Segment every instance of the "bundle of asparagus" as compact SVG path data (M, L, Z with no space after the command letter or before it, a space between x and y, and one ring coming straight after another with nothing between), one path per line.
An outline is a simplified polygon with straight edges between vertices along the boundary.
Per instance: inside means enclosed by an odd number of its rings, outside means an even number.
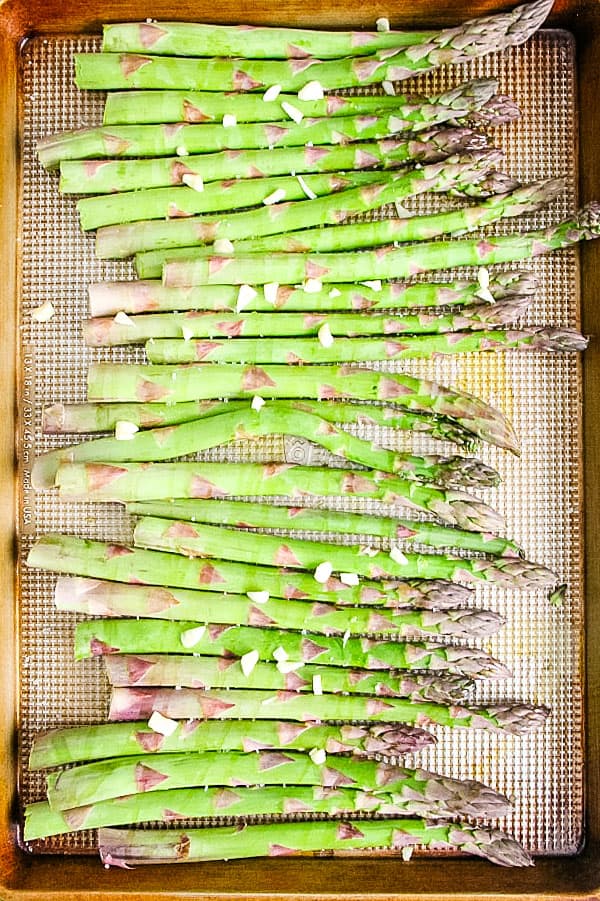
M31 767L79 764L48 777L48 799L26 808L25 839L100 826L99 846L106 865L235 857L351 847L411 848L413 844L467 850L504 865L528 865L530 857L505 834L443 818L504 816L508 800L486 786L370 759L413 752L435 741L423 726L481 729L517 735L542 726L549 712L542 704L465 704L472 679L507 677L506 665L481 649L448 643L446 637L477 638L496 632L505 620L495 612L464 606L471 593L458 582L485 581L512 588L548 587L557 579L547 568L524 560L495 510L455 486L497 485L499 475L477 459L397 452L358 437L342 427L366 423L419 432L466 447L481 440L518 453L515 431L503 415L470 394L394 371L313 364L381 360L511 347L582 350L586 339L569 329L511 329L535 288L529 275L480 271L478 281L400 283L396 280L450 266L526 259L597 235L597 204L547 231L459 241L455 237L490 223L537 210L563 190L561 179L523 186L493 169L501 156L472 125L511 120L518 111L493 80L474 81L429 98L397 93L396 79L523 42L541 24L552 2L540 1L435 33L340 33L149 22L105 27L104 53L76 56L77 84L92 89L149 88L153 91L108 94L104 126L49 137L38 145L42 165L61 168L61 191L97 195L77 203L83 228L96 229L99 258L136 256L141 281L92 285L84 340L92 346L144 343L151 365L92 364L86 405L53 404L43 412L47 433L116 431L110 436L51 451L36 460L32 477L36 488L58 487L63 500L123 501L138 520L133 547L50 534L35 542L27 563L67 574L56 582L56 607L99 617L76 626L75 656L102 656L112 689L109 719L124 721L51 733L34 741ZM361 470L310 466L164 462L241 438L253 440L273 434L309 438ZM308 497L365 497L405 505L443 521L310 510ZM222 815L276 815L270 825L141 832L102 827ZM427 215L410 215L398 201L425 192L460 192L476 203ZM345 219L395 203L398 218L344 225ZM297 538L297 529L350 535L348 545ZM383 83L384 95L340 96L334 89ZM293 508L223 498L293 496ZM336 821L286 822L296 813L330 815ZM392 543L385 551L370 547L372 536ZM398 247L444 235L453 240ZM420 544L449 552L423 553Z

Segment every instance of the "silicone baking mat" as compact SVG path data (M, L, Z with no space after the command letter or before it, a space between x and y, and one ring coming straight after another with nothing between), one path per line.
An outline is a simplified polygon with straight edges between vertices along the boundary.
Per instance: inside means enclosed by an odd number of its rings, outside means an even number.
M563 607L552 607L544 592L511 592L479 585L475 602L504 613L509 621L499 635L485 642L485 647L508 664L515 675L509 680L477 686L476 701L521 699L548 704L553 712L544 729L522 738L437 728L438 746L418 756L420 765L454 776L479 778L516 799L514 815L500 822L536 854L574 854L582 838L582 705L580 659L582 595L580 451L580 369L576 356L513 352L473 354L391 366L461 387L499 406L513 421L523 449L520 459L484 446L480 455L503 474L502 487L484 492L487 500L507 515L507 533L522 544L528 557L552 567L568 587ZM129 263L102 263L94 259L93 238L80 232L72 198L58 195L56 173L46 173L35 159L35 141L49 133L101 122L103 94L77 91L73 83L73 52L99 49L98 38L52 37L29 40L22 52L23 103L21 241L22 304L20 333L22 369L20 452L21 498L19 532L20 584L20 797L23 804L44 796L44 776L27 770L27 757L35 732L57 726L99 722L107 717L108 688L100 659L75 663L72 658L72 627L76 617L53 609L54 574L27 569L23 561L35 536L57 530L97 539L128 540L132 524L116 505L60 504L53 492L34 493L29 483L33 455L68 440L40 434L40 413L46 403L84 400L86 366L94 359L142 359L141 349L88 350L82 344L81 321L87 314L87 284L93 281L134 277ZM525 46L413 80L409 88L436 92L470 77L497 76L501 92L514 96L522 110L522 119L492 132L506 154L505 170L525 181L566 174L568 190L544 212L521 219L520 228L543 227L564 217L576 207L576 119L573 44L566 32L540 32ZM524 265L540 275L540 288L525 321L561 325L578 325L577 251L565 251ZM203 455L208 459L317 459L306 444L272 439L258 446L241 443ZM94 833L85 832L32 844L33 851L87 851L94 846ZM410 447L409 439L388 429L360 429L359 433L393 447ZM57 312L48 323L33 323L30 311L50 299ZM413 447L422 450L453 451L418 436ZM377 505L358 501L349 508L376 511ZM515 227L511 222L492 228L504 234ZM458 270L442 275L467 275Z

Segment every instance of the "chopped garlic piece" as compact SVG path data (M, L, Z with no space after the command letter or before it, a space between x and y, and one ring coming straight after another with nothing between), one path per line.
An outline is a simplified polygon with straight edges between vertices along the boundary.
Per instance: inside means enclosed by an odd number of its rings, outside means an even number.
M322 678L321 674L317 673L317 674L313 675L312 682L312 690L315 695L323 695L322 682Z
M55 310L53 304L49 301L47 301L34 309L31 314L32 319L37 322L47 322L54 316Z
M331 298L335 298L341 296L341 292L337 288L333 287L329 292L328 295Z
M364 286L370 288L375 292L379 293L382 289L382 283L380 279L375 280L368 280L360 283Z
M194 334L193 330L188 327L183 326L185 327L182 327L182 336L184 341L188 341L191 340L194 335Z
M257 296L257 291L247 284L242 284L239 288L236 305L236 312L240 312L247 307L252 300Z
M296 107L289 103L285 101L281 105L284 112L297 124L301 122L304 117L302 112Z
M275 660L279 662L284 661L288 659L288 655L286 651L279 645L274 651L272 656Z
M381 33L390 31L390 23L388 17L381 17L376 20L376 30Z
M115 439L120 441L133 439L134 435L139 431L139 427L135 423L128 421L120 420L115 423Z
M265 405L265 401L260 395L255 395L252 400L251 405L252 409L258 412Z
M233 253L235 248L233 243L229 239L225 238L218 238L214 243L212 248L217 255Z
M344 648L347 644L347 643L351 636L350 630L346 630L343 635L342 638L342 644Z
M334 338L331 332L330 327L328 323L324 323L318 331L318 339L320 344L325 348L331 347L334 343Z
M313 80L304 85L298 92L298 98L302 101L312 101L324 99L324 92L323 87L318 80Z
M408 563L408 560L404 553L397 547L395 546L390 549L389 555L392 560L400 565L404 565Z
M206 626L203 625L183 631L180 637L180 641L183 646L190 649L200 642L206 630Z
M481 288L489 289L490 281L490 277L489 270L485 267L481 267L478 269L477 278L478 282Z
M309 751L309 756L313 762L317 765L321 765L325 763L327 756L325 750L321 748L314 748Z
M248 591L247 594L248 598L255 603L264 604L268 602L270 596L268 591Z
M264 295L267 302L274 306L276 306L279 287L279 283L275 282L267 283L263 286Z
M151 730L164 736L169 736L173 734L177 728L178 724L176 720L164 716L158 711L154 711L148 721L148 726Z
M272 205L280 202L285 199L286 193L283 188L279 188L273 192L263 199L263 205Z
M182 176L182 182L194 190L198 192L204 192L204 184L203 179L201 175L196 173L184 173Z
M315 570L314 575L315 580L321 584L326 583L331 576L333 569L332 564L328 561L324 561L317 566Z
M281 91L281 85L277 84L274 84L265 91L263 95L263 101L268 102L274 101L279 95Z
M396 93L393 82L386 80L382 81L382 87L385 94L389 96L395 96Z
M287 674L295 671L303 667L304 663L301 661L286 661L282 660L277 662L277 670L283 674Z
M179 156L185 156L189 155L189 151L187 150L185 146L181 145L176 148L176 154Z
M359 549L359 555L371 557L378 556L379 550L370 546L361 546Z
M307 278L303 284L303 289L305 293L319 293L322 289L322 283L319 279L313 278Z
M359 577L356 573L342 572L340 575L340 581L344 584L351 587L356 587L359 583Z
M317 195L315 193L307 184L304 178L300 175L295 175L302 189L308 198L309 199L316 199Z
M128 326L133 326L134 324L133 320L123 311L118 311L114 318L115 325L116 324Z
M400 203L399 201L395 201L394 205L397 217L403 219L412 218L414 214ZM396 246L398 246L398 242L395 242Z
M258 662L259 655L257 650L253 650L243 655L240 660L240 664L243 674L247 679L250 675Z
M229 128L237 126L237 117L233 114L225 114L222 120L222 124L224 128Z
M495 301L494 295L492 293L489 288L483 288L483 287L475 292L475 296L481 299L486 302L490 303L494 303Z

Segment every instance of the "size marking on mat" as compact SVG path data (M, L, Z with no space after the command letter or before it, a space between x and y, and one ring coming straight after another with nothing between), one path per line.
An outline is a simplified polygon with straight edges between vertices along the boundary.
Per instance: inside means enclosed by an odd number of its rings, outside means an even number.
M18 459L21 487L19 529L21 535L32 535L34 531L35 494L31 482L31 468L35 454L35 352L33 347L25 344L22 351L21 386L21 413L18 437Z

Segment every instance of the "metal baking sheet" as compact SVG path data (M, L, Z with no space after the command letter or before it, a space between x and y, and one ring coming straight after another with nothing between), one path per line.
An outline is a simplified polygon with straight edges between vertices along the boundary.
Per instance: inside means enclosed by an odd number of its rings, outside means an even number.
M507 532L522 544L528 557L552 567L568 588L563 607L552 607L544 592L516 593L480 586L475 600L507 615L508 625L484 646L512 667L513 679L478 686L475 701L522 699L549 704L553 713L543 731L521 738L436 729L437 747L419 755L419 764L452 776L482 779L515 799L515 814L497 824L514 833L535 855L575 854L582 840L583 715L581 658L582 623L580 365L575 356L515 352L478 354L390 365L471 391L502 408L513 421L523 447L520 459L484 446L480 455L503 474L503 485L484 496L507 515ZM106 719L108 688L100 660L72 661L72 616L53 609L53 574L27 569L23 562L34 538L52 529L100 539L128 540L132 523L115 505L60 504L52 492L35 494L29 485L33 455L68 440L40 434L41 407L56 401L79 401L85 399L85 371L90 360L142 359L141 349L89 350L82 345L81 321L87 314L87 283L96 280L134 277L129 263L106 263L93 259L93 238L80 232L72 198L58 195L56 174L45 173L35 158L35 142L45 134L101 122L103 94L77 91L73 83L72 53L100 48L97 38L50 37L30 39L22 49L22 114L21 275L23 301L20 328L22 375L20 454L21 498L19 532L20 588L20 797L22 805L44 796L44 776L27 771L27 758L34 733L51 727L97 722ZM576 98L574 44L566 32L540 32L525 46L410 81L415 90L436 92L470 77L497 76L501 92L514 96L524 112L520 120L493 132L506 154L505 169L525 181L566 174L568 190L544 212L521 219L521 228L541 227L561 219L576 207ZM568 250L525 264L540 275L540 287L526 322L578 325L578 251ZM241 443L203 455L208 459L304 459L307 446L272 439L259 446ZM32 843L32 851L73 852L94 848L93 832ZM360 433L393 447L409 447L408 438L375 428ZM44 324L32 322L31 310L49 298L57 309L54 318ZM422 452L443 447L419 437L413 446ZM515 226L509 222L490 228L490 233L507 233ZM355 502L352 509L373 509L368 502Z

